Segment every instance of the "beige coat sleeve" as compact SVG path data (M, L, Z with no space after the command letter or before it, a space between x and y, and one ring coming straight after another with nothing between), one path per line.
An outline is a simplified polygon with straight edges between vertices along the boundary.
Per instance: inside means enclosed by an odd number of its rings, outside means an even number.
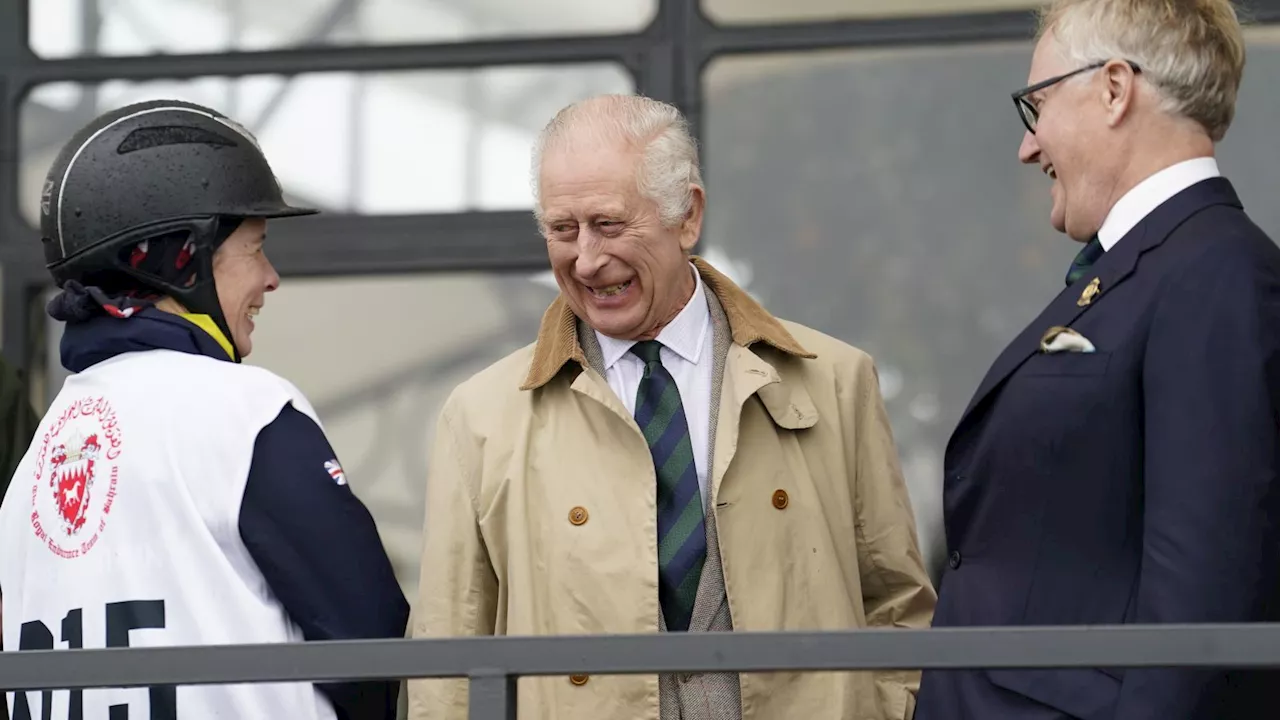
M879 390L878 373L869 357L857 367L854 419L854 438L856 537L867 621L870 627L926 628L930 626L937 596L926 571L919 547L915 519L884 404ZM891 711L885 720L911 720L920 678L919 670L897 671L878 672L876 682L883 706Z
M421 638L490 635L494 633L498 586L480 530L477 498L482 459L479 448L457 429L456 404L450 399L441 411L428 467L422 557L417 601L413 612L412 637ZM409 720L466 720L468 712L468 682L464 679L448 680L409 680Z

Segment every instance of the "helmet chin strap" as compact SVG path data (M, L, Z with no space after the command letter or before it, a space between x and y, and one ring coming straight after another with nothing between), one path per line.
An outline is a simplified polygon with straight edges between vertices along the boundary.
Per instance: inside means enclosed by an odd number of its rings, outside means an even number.
M220 303L213 268L213 260L218 247L231 234L217 216L184 220L176 223L168 223L152 229L151 235L157 236L178 230L190 232L193 249L190 262L194 265L194 282L188 286L179 286L162 278L135 269L122 262L118 263L118 269L143 282L180 303L191 313L208 315L224 335L231 349L232 360L238 364L243 359Z
M180 288L172 285L166 289L169 295L180 302L191 312L208 315L223 334L230 346L233 362L239 363L242 359L233 334L219 300L213 266L214 255L225 237L219 237L220 222L214 217L211 222L200 223L199 227L194 227L192 262L195 266L195 282L189 287Z
M216 282L212 274L212 259L213 251L198 244L191 262L197 263L197 281L189 288L171 288L168 294L187 308L191 313L208 315L225 337L230 347L233 361L237 363L241 362L242 358L217 294Z

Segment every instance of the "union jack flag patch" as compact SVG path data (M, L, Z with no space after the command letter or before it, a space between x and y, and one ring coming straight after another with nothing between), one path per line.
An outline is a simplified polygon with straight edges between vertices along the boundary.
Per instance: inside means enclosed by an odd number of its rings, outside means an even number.
M324 467L332 479L339 485L346 485L347 482L345 474L339 462L335 459L324 462Z

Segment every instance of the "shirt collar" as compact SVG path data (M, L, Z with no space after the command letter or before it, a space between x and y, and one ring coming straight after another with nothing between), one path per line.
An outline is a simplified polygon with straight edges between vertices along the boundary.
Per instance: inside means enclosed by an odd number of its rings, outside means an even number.
M700 274L694 268L695 290L689 301L673 320L662 329L656 339L667 348L688 362L696 364L703 349L706 330L710 323L710 314L706 303L705 290ZM612 338L595 331L601 349L605 370L609 369L628 353L636 341Z
M1104 249L1109 251L1123 237L1156 208L1183 190L1206 179L1221 176L1215 159L1211 157L1202 157L1181 162L1159 171L1141 182L1124 195L1113 207L1098 232L1098 238Z

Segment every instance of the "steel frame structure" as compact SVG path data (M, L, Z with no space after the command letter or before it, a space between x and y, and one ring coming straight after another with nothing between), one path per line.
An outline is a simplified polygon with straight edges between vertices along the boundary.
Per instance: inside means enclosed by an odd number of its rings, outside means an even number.
M93 85L110 80L134 81L271 74L290 76L310 73L479 68L508 65L614 62L634 76L636 91L680 107L700 132L702 125L702 73L708 62L721 55L908 45L934 45L1028 39L1034 30L1033 12L1019 11L741 26L718 25L705 15L698 0L658 0L654 20L639 32L621 35L497 39L468 42L367 46L311 46L264 51L180 55L117 57L38 58L28 45L29 0L0 1L0 263L3 299L1 338L5 358L25 370L37 359L42 314L33 301L48 284L35 232L19 214L19 114L22 101L35 86L64 80ZM529 242L533 227L525 211L390 216L327 214L282 225L272 231L273 259L283 276L307 276L483 270L538 270L546 266L537 242ZM1280 22L1280 0L1253 0L1247 5L1255 22ZM350 0L334 0L338 9Z
M389 641L205 648L82 650L0 654L0 689L140 686L154 684L422 677L471 677L471 716L482 720L515 719L515 683L517 676L562 674L796 670L819 671L880 668L1217 666L1280 667L1280 625L1044 628L753 634L749 633L579 638L494 638L424 641ZM38 351L42 315L34 300L48 283L35 233L19 213L19 111L30 89L55 80L85 83L277 74L476 68L507 65L615 62L634 75L636 91L677 105L702 129L702 70L721 55L903 45L934 45L1028 39L1035 23L1030 11L727 27L711 22L695 0L659 0L655 19L640 32L608 36L488 40L462 43L348 47L304 47L268 51L150 57L82 57L54 60L39 59L28 46L28 0L0 0L0 266L3 272L3 352L17 367L30 368ZM472 270L541 270L546 263L526 212L470 212L434 215L370 216L331 214L282 225L272 231L273 258L284 276L312 276ZM1254 22L1280 23L1280 0L1253 0L1249 5Z
M412 640L334 641L288 644L88 650L36 650L0 654L0 690L47 691L84 688L165 686L254 682L301 682L419 678L468 678L471 720L516 720L518 678L530 676L602 675L706 672L843 671L878 669L1046 668L1280 668L1280 624L1243 624L927 629L873 629L850 631L760 633L684 633L574 637L500 637Z

